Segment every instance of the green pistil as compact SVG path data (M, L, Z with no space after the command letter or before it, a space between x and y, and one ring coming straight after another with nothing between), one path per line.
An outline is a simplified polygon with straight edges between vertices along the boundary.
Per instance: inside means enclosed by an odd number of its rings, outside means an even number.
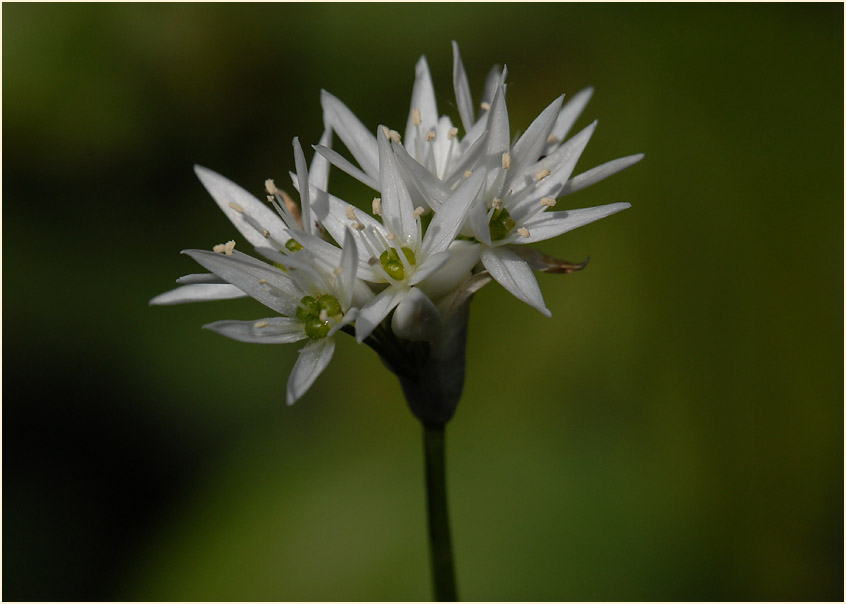
M315 297L306 296L301 299L296 312L296 316L304 325L306 335L312 339L319 339L327 336L331 328L329 319L340 320L343 316L341 305L334 296L326 294Z
M504 208L499 208L494 211L489 224L491 240L496 241L504 239L508 234L516 225L515 221L511 218L509 212Z
M405 268L395 248L390 248L380 254L380 262L383 268L390 277L395 280L401 280L405 278ZM413 267L416 263L416 257L412 249L403 246L401 249L408 263Z
M296 252L303 249L303 246L298 242L292 238L285 243L285 248L292 252Z

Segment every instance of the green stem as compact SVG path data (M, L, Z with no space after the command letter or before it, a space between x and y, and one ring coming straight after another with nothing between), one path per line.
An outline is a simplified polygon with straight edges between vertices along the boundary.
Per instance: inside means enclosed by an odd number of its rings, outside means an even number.
M458 601L450 533L446 494L445 457L445 425L424 425L425 470L431 562L435 601Z

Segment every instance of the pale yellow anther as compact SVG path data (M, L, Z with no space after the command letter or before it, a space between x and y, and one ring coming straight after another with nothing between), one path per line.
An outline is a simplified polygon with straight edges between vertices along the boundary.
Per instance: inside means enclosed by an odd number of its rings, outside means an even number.
M269 326L269 323L265 321L259 321L261 322L256 322L254 325L255 328L264 328Z
M230 208L239 213L243 213L243 207L238 204L234 202L231 202L228 204Z
M415 107L412 111L412 122L415 127L420 126L422 122L420 109Z
M449 140L453 140L457 136L458 132L458 128L456 127L451 127L448 131L447 135Z
M472 170L466 170L464 173L465 180L467 178L469 178L472 174Z
M390 130L387 137L397 143L401 143L401 136L398 131L394 130Z
M386 138L390 139L390 129L386 126L382 126L382 130Z
M388 233L386 237L389 241L393 241L396 237L394 233Z
M353 228L358 231L361 231L365 229L365 225L360 222L354 222L352 225Z
M262 232L263 237L268 238L270 237L270 235L269 231L265 229Z
M267 283L267 280L265 279L260 279L258 282L259 285L263 285Z
M214 253L224 253L225 249L225 245L223 244L216 244L212 249Z
M268 178L265 182L265 186L267 193L271 196L275 195L278 191L273 180Z
M487 111L490 110L491 106L490 104L486 102L482 102L480 105L480 106L483 111Z
M551 173L549 169L543 169L536 173L534 177L536 181L539 181L545 178L551 174L549 173Z
M342 267L337 267L333 270L333 274L336 276L339 276L343 271Z
M430 142L436 138L436 133L434 129L433 129L429 131L428 131L425 136L425 141Z
M352 220L356 220L356 218L354 210L355 210L354 206L350 205L349 204L346 208L346 215L348 219Z
M555 143L559 142L560 139L553 134L550 134L547 139L547 143Z
M491 205L493 209L499 209L503 207L503 202L500 198L496 197L492 200Z
M413 217L416 219L420 218L425 211L426 210L422 207L418 207L414 209L413 213Z
M372 200L372 211L374 215L381 216L382 202L381 198L377 197Z
M550 208L555 206L556 205L556 201L554 198L550 197L543 197L540 201L540 206L550 207Z
M510 169L511 165L511 158L510 153L506 152L502 154L501 159L501 164L503 169Z
M236 244L234 240L230 240L230 241L226 243L224 247L224 251L225 255L231 256L233 253Z
M517 228L517 232L520 236L524 238L528 238L530 236L530 232L527 228L523 227Z

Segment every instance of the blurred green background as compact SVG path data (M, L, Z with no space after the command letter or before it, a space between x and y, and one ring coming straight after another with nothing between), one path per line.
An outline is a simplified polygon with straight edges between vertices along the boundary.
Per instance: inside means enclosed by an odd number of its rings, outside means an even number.
M511 128L522 129L556 96L593 85L597 92L577 126L600 120L577 172L622 155L645 152L640 165L564 200L566 209L629 200L633 209L540 246L551 254L592 263L578 275L538 277L554 318L548 320L492 284L473 300L465 395L448 432L448 478L460 594L467 600L843 600L843 6L839 4L672 5L450 4L423 5L123 5L3 5L3 600L425 600L430 598L419 426L405 407L398 384L370 350L344 338L330 367L303 400L286 408L283 390L297 346L249 346L199 329L213 319L266 317L265 309L251 300L151 309L147 301L196 268L180 249L211 246L237 235L191 172L200 162L261 195L265 177L284 184L293 165L291 138L315 144L321 130L320 88L342 98L368 126L405 127L416 58L427 55L443 112L458 120L452 92L450 39L459 41L476 100L491 64L508 64ZM332 190L364 207L371 192L337 174Z

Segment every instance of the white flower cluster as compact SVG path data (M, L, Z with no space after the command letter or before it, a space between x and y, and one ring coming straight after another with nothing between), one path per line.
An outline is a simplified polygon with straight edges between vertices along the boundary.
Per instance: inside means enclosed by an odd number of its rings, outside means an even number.
M195 167L198 177L241 234L270 264L236 251L232 241L209 250L184 251L210 272L179 278L180 287L152 299L151 304L168 304L251 296L279 315L252 321L220 321L204 327L243 342L284 343L306 340L288 382L287 399L289 405L303 395L327 365L334 351L334 336L340 329L371 345L388 361L392 349L410 342L432 342L444 337L450 318L491 278L525 303L550 316L532 270L567 272L581 268L550 257L526 245L558 235L630 207L625 202L584 209L553 211L557 199L601 180L641 160L640 154L614 160L572 177L573 170L597 123L566 138L593 92L584 89L565 104L559 95L519 136L512 140L506 103L506 70L493 69L488 77L477 117L457 45L453 42L455 95L464 136L448 117L440 116L426 58L419 59L404 136L386 126L368 130L340 100L324 91L321 98L325 130L309 168L298 139L293 142L296 171L290 175L301 199L299 207L271 181L265 182L270 207L231 181L203 167ZM351 175L377 192L371 203L372 215L328 193L330 164ZM334 133L344 143L357 165L330 147Z

